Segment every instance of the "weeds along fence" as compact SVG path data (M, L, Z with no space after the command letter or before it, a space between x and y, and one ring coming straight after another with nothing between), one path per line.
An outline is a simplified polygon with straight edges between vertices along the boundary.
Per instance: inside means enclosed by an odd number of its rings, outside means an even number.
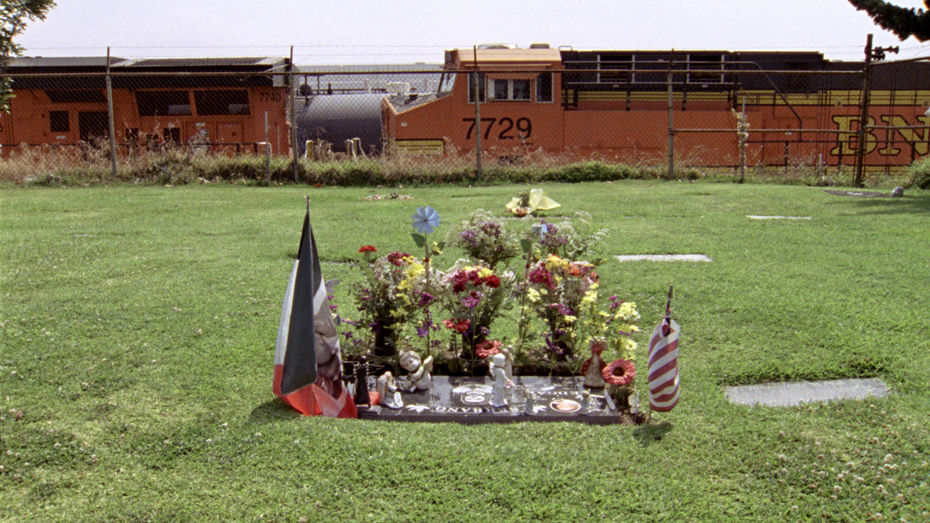
M581 55L552 67L512 63L441 65L292 67L288 59L107 60L102 58L17 59L1 74L12 81L10 112L0 115L0 176L4 180L66 177L88 181L145 180L168 183L231 178L322 183L379 183L468 180L476 176L513 181L536 179L597 179L715 175L741 178L747 175L818 178L888 176L927 156L930 143L930 62L923 60L846 62L816 61L816 53L782 53L778 56L729 56L717 53L629 53L622 55Z

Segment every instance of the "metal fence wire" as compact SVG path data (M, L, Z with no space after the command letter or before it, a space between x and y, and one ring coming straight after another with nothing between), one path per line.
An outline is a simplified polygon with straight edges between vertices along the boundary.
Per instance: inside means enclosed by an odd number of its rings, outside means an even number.
M0 164L24 160L66 165L106 163L116 167L146 155L176 152L195 155L282 157L303 161L429 158L473 162L478 170L490 162L571 162L591 160L677 168L695 167L741 173L748 169L861 169L889 174L927 155L930 144L930 63L927 59L871 62L829 62L817 53L582 52L551 49L499 58L505 50L451 50L444 65L331 67L292 67L288 59L17 59L0 75L13 81L10 112L0 115Z

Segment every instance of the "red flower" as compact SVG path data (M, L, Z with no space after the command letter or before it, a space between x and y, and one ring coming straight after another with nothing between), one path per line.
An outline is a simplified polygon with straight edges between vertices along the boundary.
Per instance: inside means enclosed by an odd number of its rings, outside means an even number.
M377 252L377 250L374 246L370 245L364 245L357 251L360 253L373 252Z
M443 321L444 326L449 329L454 330L460 333L465 333L469 329L470 323L470 319L465 319L457 322L447 319Z
M498 276L491 274L493 275L487 276L484 280L484 284L489 287L496 288L500 286L501 282Z
M635 376L636 372L634 363L628 360L622 359L617 359L602 369L602 375L605 381L610 384L620 386L625 386L631 384Z
M501 352L502 342L495 340L486 340L477 344L475 348L475 353L479 358L484 359Z
M403 258L410 256L408 253L395 251L388 254L387 257L388 261L396 266L401 266L403 263Z

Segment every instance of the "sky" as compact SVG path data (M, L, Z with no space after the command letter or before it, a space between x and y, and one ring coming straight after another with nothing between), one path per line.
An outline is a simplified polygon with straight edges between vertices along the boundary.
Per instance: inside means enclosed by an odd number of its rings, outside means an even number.
M900 57L930 56L930 42L904 41L875 25L865 12L857 11L847 0L791 0L750 2L745 0L581 0L563 1L451 0L431 1L339 0L286 1L282 0L58 0L45 21L33 21L18 39L27 56L104 56L110 46L112 55L124 58L262 56L288 56L292 45L297 64L442 63L445 49L488 43L512 43L524 48L536 42L579 49L678 49L819 51L832 60L863 60L866 34L874 33L874 46L900 46ZM893 0L902 7L923 7L923 0Z

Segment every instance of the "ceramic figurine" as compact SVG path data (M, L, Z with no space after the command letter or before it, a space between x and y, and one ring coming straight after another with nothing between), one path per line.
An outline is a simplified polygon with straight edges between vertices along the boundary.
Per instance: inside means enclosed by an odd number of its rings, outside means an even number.
M584 386L590 388L601 388L605 387L606 383L602 375L602 370L607 364L601 359L601 354L606 347L606 342L600 340L592 342L591 348L592 356L582 364L582 371L584 375Z
M392 409L400 409L404 406L401 394L397 389L396 381L389 370L378 378L376 390L380 396L379 403L383 406Z
M399 362L400 366L410 373L403 380L402 388L408 392L414 392L418 390L429 390L431 386L431 374L433 366L433 359L430 355L426 360L421 362L420 356L416 353L412 351L405 351L400 355Z
M508 405L504 397L504 393L505 389L513 388L514 384L512 380L507 377L506 372L507 357L501 353L493 355L490 366L490 373L494 381L492 389L492 398L490 404L493 407L504 407Z
M506 361L504 368L507 379L512 380L513 378L513 365L512 346L509 345L501 349L501 353L505 355Z

